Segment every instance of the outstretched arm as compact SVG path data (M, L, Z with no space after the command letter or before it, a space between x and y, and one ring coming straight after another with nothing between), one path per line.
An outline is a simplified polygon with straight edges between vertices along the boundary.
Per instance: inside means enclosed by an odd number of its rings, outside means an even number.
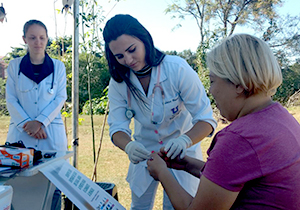
M202 175L199 187L196 196L194 198L182 188L174 177L168 169L167 164L158 154L152 153L152 159L147 161L149 171L151 176L156 180L160 181L163 187L171 201L174 208L179 210L183 209L185 210L190 209L199 210L203 209L208 210L212 209L221 210L226 210L230 208L234 202L238 195L238 192L234 192L227 190L216 184L211 181ZM196 169L201 167L197 166Z
M203 167L205 163L206 162L201 161L201 160L186 156L182 159L178 156L174 159L168 158L167 156L167 152L164 151L164 147L162 147L158 153L158 154L166 163L168 168L172 168L178 170L183 170L187 172L196 177L200 178L201 170Z

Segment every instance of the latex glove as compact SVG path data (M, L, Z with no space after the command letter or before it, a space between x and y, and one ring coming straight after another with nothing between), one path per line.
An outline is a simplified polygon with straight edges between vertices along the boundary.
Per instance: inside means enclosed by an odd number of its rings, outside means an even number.
M132 163L136 164L142 161L149 159L150 157L151 152L146 149L142 144L136 141L132 141L128 143L125 148L125 151L128 155L129 159Z
M189 137L185 134L182 135L177 138L173 139L171 139L166 145L164 151L168 153L167 154L166 156L170 158L171 155L171 159L172 159L176 158L180 153L180 158L183 159L186 153L186 149L190 147L193 143Z

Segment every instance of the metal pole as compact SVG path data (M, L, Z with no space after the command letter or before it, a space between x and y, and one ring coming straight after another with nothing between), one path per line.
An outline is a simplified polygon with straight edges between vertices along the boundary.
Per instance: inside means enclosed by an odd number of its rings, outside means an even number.
M78 125L79 103L79 49L79 0L74 0L73 10L74 28L72 43L73 48L72 53L72 126L73 150L74 154L73 161L73 165L76 169L77 165L78 146L79 141L78 132Z

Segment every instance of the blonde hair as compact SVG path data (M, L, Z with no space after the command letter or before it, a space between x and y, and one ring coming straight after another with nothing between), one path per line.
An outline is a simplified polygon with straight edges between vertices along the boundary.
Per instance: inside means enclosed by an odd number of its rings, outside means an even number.
M207 55L207 64L210 71L220 78L226 79L237 85L242 85L248 95L264 92L269 96L275 95L277 89L282 82L282 76L280 67L276 59L268 45L263 41L253 36L246 34L237 34L228 37L219 45L210 51Z

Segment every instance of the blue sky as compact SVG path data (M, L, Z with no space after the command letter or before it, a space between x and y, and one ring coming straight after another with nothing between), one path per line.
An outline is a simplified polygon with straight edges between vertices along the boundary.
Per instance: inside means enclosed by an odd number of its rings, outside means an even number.
M108 19L116 14L129 14L137 18L149 31L153 38L155 46L164 51L171 50L182 51L186 49L196 50L200 37L196 23L191 17L187 17L185 21L181 22L182 27L176 30L172 30L178 22L178 20L171 19L171 15L166 15L164 11L171 0L122 0L115 5L115 1L102 0L98 0L98 4L102 4ZM71 15L57 14L54 8L58 9L62 9L62 0L0 0L6 10L7 16L7 22L0 23L0 56L12 51L10 47L18 47L23 44L22 35L22 29L25 22L30 19L37 19L42 21L47 26L50 38L54 38L56 34L55 25L55 18L56 16L57 28L57 36L71 35L73 32L73 21ZM299 0L286 0L285 6L280 11L286 14L287 12L294 15L299 14L300 2Z

